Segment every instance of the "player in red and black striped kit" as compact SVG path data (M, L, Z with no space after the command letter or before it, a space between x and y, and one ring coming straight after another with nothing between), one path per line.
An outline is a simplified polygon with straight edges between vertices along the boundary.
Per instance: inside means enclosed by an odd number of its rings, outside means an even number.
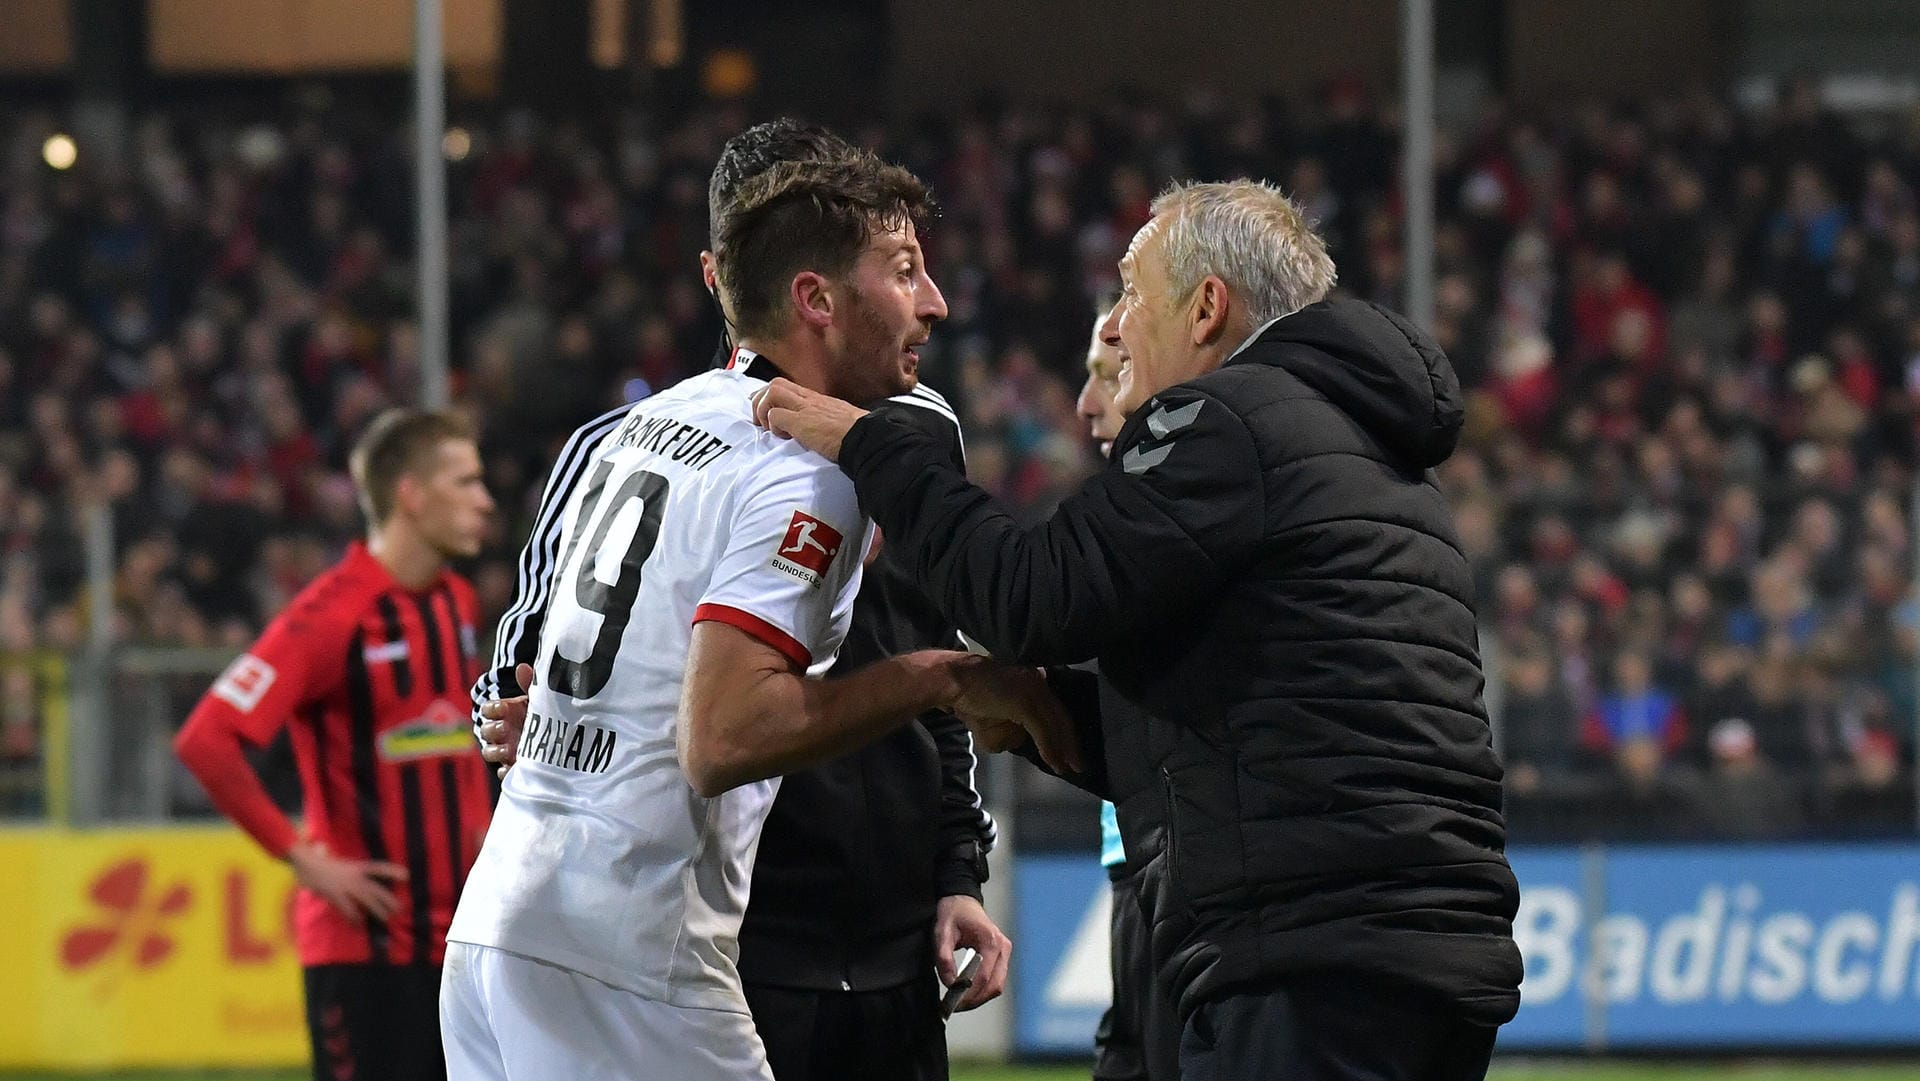
M305 978L316 1077L322 1081L444 1078L437 1003L447 926L492 814L492 779L468 732L467 686L477 674L475 592L447 563L477 553L493 503L484 486L477 446L463 421L449 414L396 410L377 418L352 452L351 470L370 525L367 539L312 582L221 676L197 706L176 739L176 752L207 788L216 806L275 856L290 861L301 887L295 903L296 938ZM243 743L262 746L287 727L301 778L305 814L298 827L275 807L243 753Z

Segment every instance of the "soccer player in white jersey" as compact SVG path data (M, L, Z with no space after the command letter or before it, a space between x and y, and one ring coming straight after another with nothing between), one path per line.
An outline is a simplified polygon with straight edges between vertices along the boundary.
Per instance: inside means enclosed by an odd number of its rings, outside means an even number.
M734 950L757 838L780 773L846 751L929 709L950 708L972 721L1024 723L1058 760L1072 758L1065 718L1037 675L952 651L914 652L830 681L804 678L830 661L846 629L862 561L873 540L846 478L824 460L753 427L750 399L775 372L848 402L873 402L914 386L918 346L947 309L924 267L915 231L927 197L911 174L868 156L781 165L743 186L716 226L718 277L733 303L740 347L728 369L699 375L640 404L600 443L566 515L556 589L541 636L527 724L490 833L453 923L442 995L442 1023L451 1081L536 1078L768 1079L765 1057L741 993Z

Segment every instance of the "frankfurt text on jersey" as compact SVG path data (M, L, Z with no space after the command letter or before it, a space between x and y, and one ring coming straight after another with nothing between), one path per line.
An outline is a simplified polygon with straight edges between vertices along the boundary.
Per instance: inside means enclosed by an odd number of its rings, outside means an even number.
M639 448L663 456L694 469L701 469L731 449L731 445L700 428L668 417L651 417L635 412L624 421L616 437L615 446Z

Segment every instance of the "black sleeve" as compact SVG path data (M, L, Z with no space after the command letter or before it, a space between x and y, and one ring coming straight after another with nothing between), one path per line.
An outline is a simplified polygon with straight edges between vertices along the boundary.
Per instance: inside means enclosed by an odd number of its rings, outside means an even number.
M501 617L496 632L491 667L483 672L470 690L473 723L477 731L481 718L478 710L486 701L521 694L514 675L516 665L534 661L557 567L565 508L596 446L629 414L630 406L621 406L576 429L565 444L545 485L531 534L517 561L516 594Z
M952 713L930 713L921 720L934 742L940 758L939 845L936 867L936 897L962 895L980 899L988 873L986 857L997 841L995 825L975 787L977 760L970 730ZM956 468L964 469L964 454L958 422L945 400L930 389L920 388L875 408L918 432L942 448L944 459ZM916 619L913 637L946 648L959 647L951 622L927 606L924 619ZM906 604L895 604L892 618L906 618Z
M870 414L850 428L839 462L855 483L863 506L943 611L998 658L1022 663L1063 664L1089 659L1133 635L1151 634L1204 600L1251 559L1262 532L1264 497L1257 452L1245 424L1218 400L1190 388L1174 388L1148 403L1123 429L1110 466L1062 503L1049 521L1023 531L992 496L969 483L933 440L885 413Z
M997 839L992 817L986 811L973 782L977 763L970 731L951 713L928 714L922 722L933 737L941 759L939 849L935 871L936 897L963 895L981 899L981 887L988 877L986 857Z

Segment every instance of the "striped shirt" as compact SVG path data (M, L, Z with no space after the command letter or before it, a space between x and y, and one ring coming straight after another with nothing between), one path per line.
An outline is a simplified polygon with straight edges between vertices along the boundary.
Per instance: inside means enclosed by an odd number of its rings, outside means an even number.
M355 926L317 896L302 889L295 902L296 940L303 965L353 963L440 964L446 931L492 813L491 773L467 735L464 690L477 664L474 590L450 570L423 591L403 588L358 541L341 562L314 580L212 686L183 727L175 747L221 808L274 855L283 855L296 838L292 826L267 799L239 750L239 741L261 747L287 727L302 784L305 835L341 857L391 861L408 868L407 880L393 887L401 906L391 919Z

